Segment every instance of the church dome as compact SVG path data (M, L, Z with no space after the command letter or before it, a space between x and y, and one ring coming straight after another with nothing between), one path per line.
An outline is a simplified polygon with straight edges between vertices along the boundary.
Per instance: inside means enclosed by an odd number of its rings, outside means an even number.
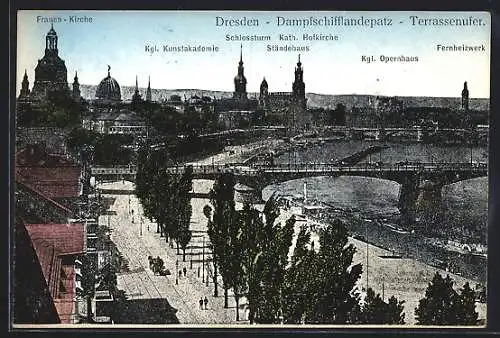
M110 67L108 65L108 76L103 79L98 86L96 92L95 96L99 99L114 101L121 101L121 92L120 87L118 83L114 78L110 76L110 72L109 71Z

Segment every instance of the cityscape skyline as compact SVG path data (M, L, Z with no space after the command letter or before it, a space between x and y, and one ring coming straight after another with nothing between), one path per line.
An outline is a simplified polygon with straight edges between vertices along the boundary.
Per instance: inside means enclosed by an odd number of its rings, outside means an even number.
M218 15L228 16L228 12L206 12L174 11L151 12L61 11L19 11L18 16L18 45L16 93L20 90L21 82L25 69L32 87L36 62L43 55L45 36L52 23L38 22L40 17L67 17L71 15L92 18L92 23L54 23L59 40L59 55L66 63L69 84L77 71L81 85L97 85L107 74L107 66L111 65L111 74L121 86L134 86L137 75L140 89L147 87L148 76L151 80L151 88L168 90L187 89L232 92L240 54L240 45L243 45L243 58L248 93L258 93L262 78L268 80L270 92L286 92L291 90L294 68L300 53L303 66L307 93L331 95L353 95L458 97L465 81L469 84L471 98L489 98L490 22L489 13L472 13L485 20L486 26L478 28L423 28L419 33L409 24L397 29L379 28L338 28L334 32L324 27L292 30L288 27L214 27ZM463 44L473 43L485 45L486 52L461 53L429 51L437 42ZM279 34L300 36L306 34L337 35L341 41L278 41ZM165 45L191 45L218 46L219 52L162 52ZM419 62L362 62L362 55L374 55L376 59L378 55L418 57ZM279 14L284 17L296 17L287 12L230 12L233 17L243 14L265 20ZM266 45L286 45L309 46L310 51L278 52L266 52ZM272 41L223 41L228 34L232 36L251 35L270 36ZM389 15L395 21L408 17L408 13L396 12ZM349 12L349 16L362 15L368 17L378 15L371 12ZM158 52L145 52L146 46L158 46ZM192 33L193 26L205 28ZM441 17L460 14L438 13ZM464 29L468 29L466 36L459 33ZM429 13L418 13L419 17L433 14ZM408 38L408 33L414 34L414 39ZM343 12L324 12L330 14L338 14ZM356 43L362 37L363 45ZM100 38L99 48L95 47ZM144 26L146 18L149 24Z

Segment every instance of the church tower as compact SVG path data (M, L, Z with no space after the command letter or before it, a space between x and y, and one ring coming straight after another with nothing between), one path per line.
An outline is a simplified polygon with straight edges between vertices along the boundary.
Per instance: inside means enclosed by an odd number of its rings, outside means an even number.
M461 107L463 110L468 111L469 109L469 92L467 86L467 82L464 82L464 87L462 91L462 94Z
M303 71L302 64L300 60L300 55L299 53L297 65L295 68L295 77L292 88L293 96L296 103L301 105L301 107L305 108L306 106L305 91L305 84L303 80Z
M132 97L132 102L138 102L142 101L141 95L138 88L138 84L137 75L136 78L135 91Z
M247 99L247 95L246 88L247 81L244 75L244 70L242 58L242 45L240 45L240 59L239 63L237 76L234 78L235 90L233 94L233 98L235 99L242 100Z
M80 100L81 94L79 81L78 80L77 71L75 71L75 75L73 84L72 89L72 95L74 100L76 101Z
M22 83L22 86L20 92L19 99L27 99L29 96L30 92L29 87L29 83L26 69L25 72Z
M51 28L47 34L46 38L46 42L45 55L48 56L58 56L58 49L57 47L58 43L58 39L57 34L54 29L52 24Z
M40 100L45 100L50 99L51 96L66 97L70 97L71 95L67 80L67 70L64 61L58 56L58 37L52 25L46 36L46 41L45 54L43 58L39 60L35 70L35 78L32 93L32 98Z
M146 93L146 100L147 102L151 102L152 101L152 97L150 83L150 77L148 77L148 85Z

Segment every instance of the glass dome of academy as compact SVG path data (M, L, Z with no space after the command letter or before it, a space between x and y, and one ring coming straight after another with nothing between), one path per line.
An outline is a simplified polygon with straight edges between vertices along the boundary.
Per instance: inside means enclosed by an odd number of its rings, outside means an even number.
M55 93L62 94L65 96L70 96L70 92L67 80L67 69L64 60L61 59L58 54L58 37L52 25L46 36L46 43L45 54L42 59L39 59L35 71L35 79L31 95L32 99L46 99L50 93Z
M96 98L100 100L111 101L121 101L121 92L120 87L118 83L114 78L110 76L110 67L108 64L108 75L100 82L98 86L95 94Z

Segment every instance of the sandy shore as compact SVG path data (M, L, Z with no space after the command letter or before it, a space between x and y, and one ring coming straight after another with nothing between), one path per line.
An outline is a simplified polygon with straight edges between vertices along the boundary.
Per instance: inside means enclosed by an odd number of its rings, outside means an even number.
M274 149L283 144L284 141L280 140L272 139L267 139L241 145L231 146L226 146L223 152L207 157L203 159L186 163L186 164L190 164L207 165L214 164L237 163L242 162L250 157L259 153L260 152Z

